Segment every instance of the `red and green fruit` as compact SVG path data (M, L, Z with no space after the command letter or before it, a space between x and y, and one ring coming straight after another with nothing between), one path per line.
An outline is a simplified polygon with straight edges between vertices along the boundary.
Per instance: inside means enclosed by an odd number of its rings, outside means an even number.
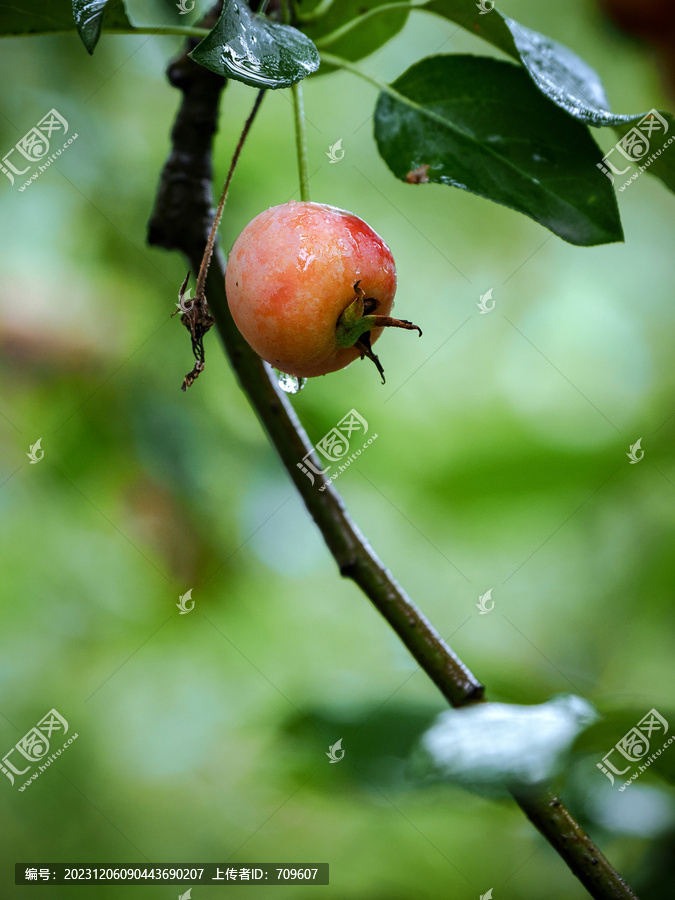
M396 287L396 269L392 253L380 236L361 219L349 212L324 204L293 201L261 212L243 230L232 247L226 270L226 291L230 310L238 328L251 347L266 361L287 374L302 377L322 375L341 369L359 357L368 356L382 369L371 347L387 326L421 330L409 322L390 318Z

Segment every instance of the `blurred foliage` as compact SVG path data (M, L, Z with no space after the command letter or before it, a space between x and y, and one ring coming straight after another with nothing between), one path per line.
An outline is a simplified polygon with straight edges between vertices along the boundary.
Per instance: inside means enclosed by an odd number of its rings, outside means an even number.
M54 706L80 736L55 765L21 794L2 778L2 897L26 896L11 885L13 862L330 862L332 896L353 900L494 896L571 900L587 896L560 860L510 801L490 801L448 786L412 787L405 772L411 749L445 703L361 594L342 579L256 422L211 333L205 373L186 395L178 389L191 361L185 330L170 316L186 268L182 258L145 247L145 229L179 97L164 79L165 64L181 43L169 37L103 37L92 59L75 36L4 40L0 68L5 86L0 141L4 153L54 106L79 137L24 193L3 182L3 247L0 298L0 542L2 553L0 733L6 751ZM397 311L426 330L420 341L390 333L377 346L389 380L384 388L368 361L310 383L292 402L314 442L354 407L379 437L336 483L373 546L498 702L541 703L555 693L574 692L590 700L604 717L578 739L572 765L555 786L643 899L672 896L675 751L671 747L624 794L611 787L595 764L653 706L672 724L673 410L672 200L655 179L641 178L620 196L627 243L583 251L566 244L523 217L463 192L396 182L370 140L375 93L343 73L304 82L313 198L352 210L367 219L391 245L399 270ZM513 0L512 16L572 47L601 73L614 107L631 110L668 105L644 51L625 42L587 1L553 6ZM241 159L221 232L225 247L262 208L298 197L290 97L281 90L268 97ZM486 51L449 23L420 15L364 66L391 80L425 53ZM216 150L216 183L222 182L254 92L234 83L226 91ZM174 3L130 3L133 20L179 20ZM174 604L192 587L195 611L180 617ZM330 766L324 753L341 737L346 757ZM481 316L475 303L491 287L497 306ZM30 466L25 453L40 436L45 459ZM630 466L625 454L640 436L646 457ZM475 601L491 587L495 608L480 616ZM325 153L341 137L345 159L331 165ZM70 888L42 887L44 897L70 897ZM134 896L158 898L157 887L136 887ZM307 888L286 887L284 896L309 898ZM118 898L121 889L101 887L95 897Z

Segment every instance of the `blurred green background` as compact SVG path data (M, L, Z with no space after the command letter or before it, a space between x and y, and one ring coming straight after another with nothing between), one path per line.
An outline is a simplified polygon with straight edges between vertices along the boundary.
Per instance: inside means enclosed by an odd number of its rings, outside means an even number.
M105 36L91 59L75 36L2 40L0 142L3 154L53 106L79 137L24 193L2 178L2 257L0 276L0 512L1 581L0 740L3 755L52 707L66 717L79 739L24 793L2 778L0 830L2 898L30 893L13 885L13 863L330 862L328 888L284 887L284 898L477 898L492 886L495 898L582 898L588 895L512 802L482 798L448 786L415 787L408 778L407 755L445 702L359 591L342 579L229 370L214 332L207 337L207 371L186 395L178 389L192 361L186 332L170 315L186 268L183 258L146 247L145 232L179 97L163 77L179 38ZM459 190L397 183L375 151L371 117L377 92L349 75L337 74L305 82L312 197L362 215L390 243L399 271L397 313L422 325L424 338L392 332L377 347L388 376L385 387L368 361L311 383L291 401L314 442L355 407L378 437L336 484L377 551L458 654L487 686L489 699L532 704L569 690L590 699L605 717L579 740L561 788L564 799L633 887L646 898L672 897L675 751L671 748L629 790L618 794L595 764L652 706L673 722L673 388L673 196L647 174L619 196L627 243L591 249L573 248L524 217ZM601 72L613 107L623 113L671 106L648 51L613 30L589 0L544 4L512 0L503 11L571 46ZM250 217L298 195L291 103L282 91L269 94L241 159L220 233L226 250ZM418 14L390 45L361 64L386 80L433 52L494 52L447 22ZM216 183L221 184L254 92L233 83L226 90L216 148ZM177 886L83 888L42 887L41 897L176 897ZM134 0L129 5L134 21L185 24L172 4ZM325 752L341 737L346 753L340 765L329 765ZM496 608L481 617L475 603L491 587ZM640 436L645 460L630 466L625 453ZM181 617L175 603L191 587L196 607ZM496 307L480 316L476 303L492 287ZM45 456L36 466L25 455L39 437ZM330 165L326 152L340 138L346 156ZM605 129L595 137L605 152L616 139Z

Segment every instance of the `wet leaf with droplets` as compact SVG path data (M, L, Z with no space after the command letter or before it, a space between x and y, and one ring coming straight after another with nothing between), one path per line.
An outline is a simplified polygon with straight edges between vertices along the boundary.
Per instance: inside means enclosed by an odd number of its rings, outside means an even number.
M92 54L99 39L105 14L107 26L119 28L132 27L126 15L124 3L119 0L72 0L72 9L78 32L88 52Z
M189 55L195 62L216 73L242 82L252 87L273 89L290 87L318 69L320 62L318 51L310 39L293 27L272 22L262 16L252 14L247 5L239 0L226 0L220 18L212 30Z
M429 0L421 8L455 22L473 34L482 38L523 64L538 89L550 100L577 120L596 127L611 126L623 137L647 113L619 114L612 112L599 74L573 51L560 43L517 22L493 8L489 15L481 15L474 0ZM675 191L675 152L659 154L646 171L662 180L669 189ZM671 127L675 126L675 117L664 111L658 111Z
M523 69L510 63L473 56L456 55L430 57L412 66L391 86L393 91L382 90L375 112L375 135L380 153L393 173L405 182L411 173L424 167L428 182L458 187L528 215L570 243L589 246L622 240L623 236L614 192L608 179L596 167L602 155L586 127L552 104L537 90Z
M632 117L612 114L599 74L570 49L548 37L524 26L494 9L487 16L481 16L475 4L469 0L430 0L423 8L458 24L497 47L523 64L539 89L551 100L580 121L595 125L611 125L627 121Z

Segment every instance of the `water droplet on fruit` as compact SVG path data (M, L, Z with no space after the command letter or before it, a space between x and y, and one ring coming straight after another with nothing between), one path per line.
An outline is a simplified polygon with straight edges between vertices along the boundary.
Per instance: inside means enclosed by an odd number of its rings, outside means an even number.
M303 248L298 251L298 257L302 262L302 266L298 263L298 269L302 271L306 271L311 262L312 262L317 258L316 255Z
M295 394L304 388L307 382L307 378L299 378L295 376L284 373L275 368L274 371L278 380L278 384L282 391L291 394Z

